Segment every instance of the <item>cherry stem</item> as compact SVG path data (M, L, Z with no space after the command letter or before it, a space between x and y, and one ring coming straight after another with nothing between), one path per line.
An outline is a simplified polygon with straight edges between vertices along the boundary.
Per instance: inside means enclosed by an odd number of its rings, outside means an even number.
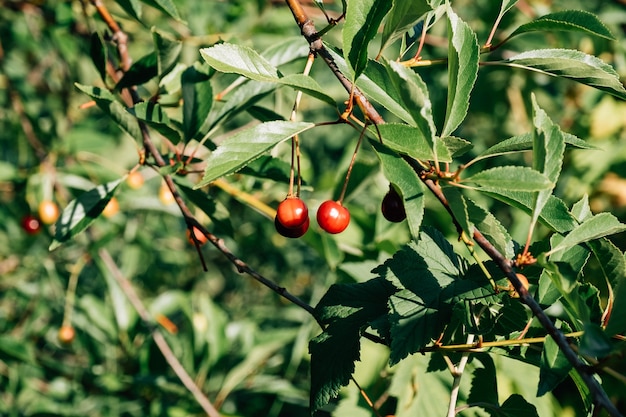
M349 180L356 158L358 151L364 137L367 126L367 121L361 131L361 132L354 151L346 175L342 189L339 199L337 200L340 205L342 205L343 200L345 196L346 191Z

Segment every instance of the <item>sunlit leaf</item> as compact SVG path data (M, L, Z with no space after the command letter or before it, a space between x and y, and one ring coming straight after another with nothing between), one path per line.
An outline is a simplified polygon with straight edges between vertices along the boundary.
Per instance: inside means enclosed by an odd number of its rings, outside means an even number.
M514 166L503 166L484 170L464 180L464 182L472 182L479 186L481 190L497 192L500 189L511 191L538 191L551 188L553 184L546 176L528 167Z
M117 188L124 178L121 178L99 186L82 194L77 198L69 203L62 213L56 223L56 229L54 239L49 249L53 250L62 244L66 242L87 228L101 213L114 195Z
M216 179L234 172L251 162L282 141L313 127L314 123L276 121L257 125L237 133L225 140L207 159L207 167L203 178L195 187L196 189L205 186Z
M551 249L551 253L568 249L578 244L596 239L626 230L626 225L620 222L616 217L609 213L600 213L586 220L581 224L566 235L564 239L557 245Z
M589 12L581 10L566 10L544 15L528 23L519 26L514 32L509 35L509 39L517 35L530 32L567 31L574 31L596 36L611 40L615 39L608 28L599 20L597 16Z
M573 80L606 92L622 99L626 99L626 90L620 81L617 73L612 67L598 58L576 50L560 49L538 49L524 52L508 59L505 64L536 71Z
M181 133L177 130L171 127L171 123L167 115L158 103L150 102L140 102L133 107L128 109L129 113L130 113L150 126L174 143L178 143L181 138Z
M360 1L351 1L347 3L347 7L344 27L342 32L343 36L343 42L344 56L353 70L355 80L364 70L368 61L368 45L378 32L380 24L385 16L391 8L392 4L392 0L362 0Z
M479 52L479 47L476 35L469 26L457 16L448 5L448 32L449 36L448 59L448 86L446 116L441 136L450 136L465 118L469 107L470 95L478 74Z

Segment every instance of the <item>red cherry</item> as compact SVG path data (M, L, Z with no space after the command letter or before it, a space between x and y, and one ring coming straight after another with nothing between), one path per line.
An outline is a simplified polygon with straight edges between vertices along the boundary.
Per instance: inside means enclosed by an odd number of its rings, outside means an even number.
M346 208L336 201L328 200L321 204L317 212L317 221L321 228L327 232L333 234L340 233L346 229L350 221L350 214L347 208Z
M38 218L35 217L31 215L28 215L24 216L21 222L22 228L29 234L33 235L38 233L41 229L41 223Z
M275 217L275 227L278 233L285 237L292 238L298 238L304 235L307 231L311 222L307 216L304 223L297 227L289 228L280 223L278 217Z
M276 219L284 226L288 228L294 228L303 225L308 219L308 209L304 201L297 197L288 197L280 203L277 208Z
M388 221L393 222L399 222L403 221L406 217L406 213L404 207L402 198L391 184L389 190L382 200L381 206L381 210L383 215Z

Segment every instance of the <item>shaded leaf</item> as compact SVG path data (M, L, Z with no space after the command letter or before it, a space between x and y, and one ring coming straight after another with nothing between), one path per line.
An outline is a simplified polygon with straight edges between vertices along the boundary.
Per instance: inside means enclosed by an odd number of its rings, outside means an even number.
M406 161L390 150L373 139L371 143L381 162L383 173L389 182L395 186L402 198L410 231L414 239L418 238L423 216L425 203L424 186L416 173L413 169Z
M476 35L469 26L456 15L449 5L447 10L448 20L449 45L448 50L448 82L447 103L445 120L441 135L443 137L451 135L465 118L469 106L470 96L477 77L480 50Z
M514 246L513 241L507 230L492 213L479 206L477 203L470 199L466 198L469 222L470 220L475 226L496 249L510 259L514 257Z
M392 0L361 0L348 2L343 30L343 42L344 56L352 68L355 80L364 70L368 61L368 45L378 32L379 27L383 19L392 7Z
M142 14L143 9L142 4L139 0L116 0L116 3L120 5L123 10L135 19L139 21L141 20Z
M501 406L499 410L495 413L492 413L492 416L513 417L539 417L536 407L525 400L521 395L517 394L512 394Z
M169 34L153 28L152 31L152 35L155 46L157 58L157 75L161 78L173 69L178 62L180 53L182 49L182 42L174 38ZM155 0L158 1L166 1L164 0Z
M503 166L484 170L464 180L464 182L472 182L479 186L479 190L499 192L499 190L514 191L538 191L550 188L553 184L546 176L528 167L512 166Z
M464 197L459 189L455 187L447 187L442 190L448 202L450 208L455 218L468 238L471 237L473 233L474 225L469 221L468 205Z
M537 394L538 397L554 390L567 376L572 368L572 366L565 355L562 352L556 343L551 337L547 337L544 342L541 358L540 367L539 384Z
M121 178L101 185L82 194L77 198L68 204L57 221L55 227L55 235L53 241L50 246L49 250L53 250L65 242L69 240L84 230L97 218L114 195L117 188L124 178Z
M626 90L619 80L619 76L612 67L598 58L576 50L560 49L541 49L524 52L509 59L504 64L511 65L573 80L606 92L622 99L626 99Z
M250 175L259 178L269 179L278 182L288 183L290 175L290 164L282 160L264 155L249 164L237 172L241 174ZM307 182L303 180L303 186Z
M200 130L204 122L208 116L213 104L213 92L212 87L209 81L209 76L205 70L199 65L195 64L183 72L181 79L181 84L183 103L183 133L186 141L193 139Z
M594 323L584 323L584 332L581 339L579 351L581 355L587 356L599 359L606 357L612 352L613 348L612 342L610 338L600 326Z
M172 124L166 114L158 103L150 102L142 102L138 103L133 107L128 109L129 113L130 113L150 126L167 138L175 144L179 142L181 138L181 135L179 131L171 127Z
M132 64L129 70L125 72L122 77L115 86L115 90L118 91L124 88L143 84L149 81L158 75L157 56L155 51L144 56Z
M170 0L140 0L143 2L164 12L176 20L182 21L178 11L174 3Z
M91 36L90 51L90 55L93 62L102 80L105 81L106 79L106 65L108 57L108 51L104 42L101 36L98 32L94 32Z
M589 12L581 10L565 10L544 15L528 23L521 25L512 33L508 37L508 39L524 33L540 31L540 32L557 31L569 31L580 32L611 40L615 39L608 28L599 20L597 16Z
M232 173L242 168L282 141L313 127L313 123L297 122L274 121L257 125L237 133L225 140L207 159L207 167L203 178L194 188L200 188L221 177Z
M130 134L135 139L141 142L142 140L142 135L136 118L127 112L124 106L119 102L117 100L115 96L107 90L99 87L86 86L76 83L76 87L94 99L99 108L109 115L117 124L120 128Z
M605 330L608 336L612 336L616 334L623 334L626 330L626 279L622 276L620 280L614 289L614 306L610 316Z
M491 404L498 406L499 402L498 397L498 392L495 366L492 359L487 355L480 355L480 360L484 367L482 368L477 368L473 371L472 384L467 400L467 404L476 403L484 403Z

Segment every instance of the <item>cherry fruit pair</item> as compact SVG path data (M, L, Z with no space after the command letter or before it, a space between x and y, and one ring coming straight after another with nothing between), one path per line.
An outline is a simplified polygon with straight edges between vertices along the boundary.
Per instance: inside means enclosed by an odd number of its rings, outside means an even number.
M289 196L278 205L275 221L275 226L278 233L286 237L293 238L298 238L305 234L309 227L310 223L307 204L298 197ZM339 233L346 229L350 220L350 212L340 202L329 200L321 204L317 212L317 221L321 228L327 232L333 234Z

